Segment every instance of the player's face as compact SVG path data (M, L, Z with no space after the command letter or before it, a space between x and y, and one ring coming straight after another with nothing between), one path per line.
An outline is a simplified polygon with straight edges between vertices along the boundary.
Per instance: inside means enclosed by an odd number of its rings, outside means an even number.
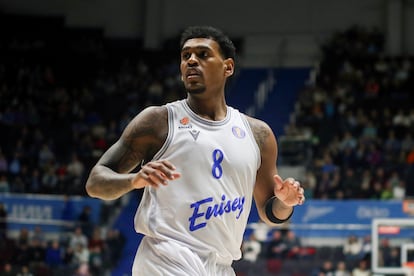
M180 68L183 82L187 92L195 94L202 93L208 89L224 89L225 79L233 73L233 63L232 59L225 59L221 56L218 43L212 39L200 38L194 38L186 41L181 51L181 63Z

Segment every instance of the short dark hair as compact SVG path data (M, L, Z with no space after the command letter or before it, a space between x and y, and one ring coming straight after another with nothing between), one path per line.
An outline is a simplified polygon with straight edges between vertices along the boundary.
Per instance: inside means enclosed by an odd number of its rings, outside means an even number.
M225 58L230 58L235 59L236 51L235 47L231 39L220 30L214 27L210 26L190 26L184 30L181 36L180 44L180 48L182 49L186 41L193 38L206 38L211 39L215 41L219 44L220 50L221 55Z

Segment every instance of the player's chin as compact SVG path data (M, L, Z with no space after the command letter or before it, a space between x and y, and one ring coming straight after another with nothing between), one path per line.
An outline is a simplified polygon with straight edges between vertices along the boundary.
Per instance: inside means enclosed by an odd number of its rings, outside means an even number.
M197 85L198 86L194 85L190 85L186 86L186 91L190 94L199 94L203 93L206 89L204 85L203 86Z

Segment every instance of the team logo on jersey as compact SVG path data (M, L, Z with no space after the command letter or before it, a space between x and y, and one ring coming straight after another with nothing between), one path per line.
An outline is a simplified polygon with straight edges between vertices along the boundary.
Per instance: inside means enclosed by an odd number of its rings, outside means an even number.
M180 124L184 125L188 125L190 121L191 120L187 117L182 117L184 118L180 119Z
M233 126L232 129L233 135L236 137L241 139L245 137L246 134L244 130L237 126Z
M189 117L185 116L186 117L181 118L179 121L180 124L178 128L181 129L191 129L192 127L192 125L191 125Z
M218 202L213 199L213 197L208 197L200 200L191 204L189 208L193 209L193 213L191 217L189 217L189 231L195 231L202 228L207 226L209 220L215 217L221 217L230 213L234 213L236 219L239 219L244 210L245 198L244 196L238 197L232 199L227 197L223 194Z

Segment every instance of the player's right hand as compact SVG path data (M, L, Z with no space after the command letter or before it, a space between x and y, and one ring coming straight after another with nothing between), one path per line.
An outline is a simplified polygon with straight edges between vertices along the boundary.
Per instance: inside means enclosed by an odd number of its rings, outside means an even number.
M141 166L141 168L132 180L132 184L134 188L139 189L149 185L155 188L157 188L163 185L168 185L169 180L170 181L178 178L182 175L176 171L176 167L170 162L166 160L157 160L155 161L151 161Z

